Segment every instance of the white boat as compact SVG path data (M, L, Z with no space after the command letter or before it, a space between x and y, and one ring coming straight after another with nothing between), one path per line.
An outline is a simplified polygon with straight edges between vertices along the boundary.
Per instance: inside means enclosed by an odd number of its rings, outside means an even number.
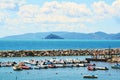
M110 70L106 67L95 67L96 70Z
M63 64L56 64L54 65L58 68L63 68L64 67Z
M84 75L83 78L98 78L98 76L96 75Z
M85 67L86 65L82 63L83 64L79 64L79 67Z

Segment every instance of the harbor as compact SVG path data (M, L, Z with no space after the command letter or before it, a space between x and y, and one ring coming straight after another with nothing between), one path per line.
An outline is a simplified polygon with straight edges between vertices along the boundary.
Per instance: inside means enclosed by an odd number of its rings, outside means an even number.
M0 51L0 57L33 57L38 56L36 57L47 56L54 56L52 57L57 56L92 56L88 58L85 59L89 62L92 61L97 61L112 62L117 62L119 63L120 61L120 57L119 59L120 55L120 48L109 48L107 49L77 49L73 50L75 49L71 50L72 49L64 50L10 50Z
M119 78L120 62L120 48L109 48L83 49L59 49L33 50L19 50L18 48L14 50L0 50L0 69L1 73L0 74L1 80L10 80L8 79L17 80L51 80L55 79L60 80L75 80L73 79L80 80L98 79L97 80L107 79L111 80L112 79L118 80L120 77Z
M53 77L58 79L61 80L62 80L61 77L62 77L67 80L68 80L72 78L72 80L75 76L76 80L85 80L84 76L86 75L90 76L91 75L97 75L97 80L101 80L103 78L108 77L108 79L114 78L115 79L116 77L119 78L118 74L120 69L116 69L112 68L117 63L102 62L98 62L92 61L90 63L86 62L86 60L84 59L91 57L89 56L60 56L62 57L59 56L55 57L22 57L24 58L19 57L3 58L0 59L0 60L3 64L5 62L13 63L13 61L16 61L16 63L14 63L14 66L13 65L5 67L6 66L1 66L0 69L2 74L0 75L1 79L2 80L9 80L8 75L12 80L16 80L16 76L17 78L17 80L26 80L30 79L31 80L48 79L52 80ZM22 70L14 70L14 68L12 67L19 65L24 66ZM88 67L94 68L97 70L89 70ZM38 67L38 64L42 64L45 66L40 66ZM64 63L62 62L67 62L65 63L68 64L63 66ZM82 66L82 64L85 64L85 66ZM35 62L39 63L36 65ZM81 66L76 66L79 64ZM30 69L28 69L26 68L30 67ZM107 68L109 69L105 69L105 67ZM44 67L47 66L47 68ZM42 63L45 62L47 63ZM27 66L29 67L25 67L26 66ZM87 79L89 79L88 77ZM53 65L55 66L52 66ZM48 76L45 76L46 75ZM70 77L67 77L68 76Z

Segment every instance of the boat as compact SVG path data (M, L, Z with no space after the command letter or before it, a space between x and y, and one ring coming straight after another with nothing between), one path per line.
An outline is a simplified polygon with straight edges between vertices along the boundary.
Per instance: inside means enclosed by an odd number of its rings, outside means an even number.
M39 66L35 66L32 68L36 69L40 69L40 67Z
M56 64L55 66L58 68L63 68L64 67L63 64Z
M31 67L27 66L23 65L25 66L20 66L21 68L26 70L33 69Z
M114 69L120 69L120 64L116 64L117 65L110 66Z
M96 66L96 64L88 64L88 66Z
M84 64L79 64L79 67L86 67L86 65Z
M83 78L99 78L95 75L84 75Z
M91 71L95 71L97 69L91 66L87 66L89 67L87 69Z
M47 66L50 68L56 68L58 67L52 64Z
M48 66L46 65L38 65L33 67L35 68L33 69L48 69Z
M23 69L19 66L13 66L13 70L16 71L21 71Z
M106 67L95 67L96 70L110 70Z

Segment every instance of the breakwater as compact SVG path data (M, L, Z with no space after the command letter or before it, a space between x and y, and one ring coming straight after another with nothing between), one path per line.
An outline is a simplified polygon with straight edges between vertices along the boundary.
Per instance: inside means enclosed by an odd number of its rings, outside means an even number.
M106 56L104 55L109 55L113 56L120 55L120 48L116 48L114 49L85 49L71 50L10 50L0 51L0 57L22 57L33 56L31 57L36 56L80 56L85 55L83 56L87 55L91 55L95 57L96 58L105 56L104 57ZM102 55L104 56L99 56Z

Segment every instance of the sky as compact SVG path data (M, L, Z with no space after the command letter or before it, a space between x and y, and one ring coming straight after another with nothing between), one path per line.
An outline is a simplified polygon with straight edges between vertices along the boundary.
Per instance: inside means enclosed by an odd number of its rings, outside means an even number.
M93 33L99 31L105 32L108 33L119 33L120 31L120 0L0 0L0 37L4 37L6 36L23 34L27 33L46 32L58 32L63 31L70 32L89 33Z

